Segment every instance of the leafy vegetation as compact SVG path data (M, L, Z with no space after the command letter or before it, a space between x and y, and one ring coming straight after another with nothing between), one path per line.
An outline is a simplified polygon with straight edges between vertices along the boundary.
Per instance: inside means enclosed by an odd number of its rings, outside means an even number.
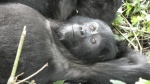
M150 81L140 78L139 77L139 81L134 84L150 84Z
M118 80L111 80L109 81L113 84L127 84L123 82Z
M142 54L142 52L149 56L150 56L150 1L148 0L123 0L123 4L121 8L118 10L118 14L116 19L112 24L114 29L115 35L115 36L117 40L126 41L128 42L128 46L136 50L136 51L140 51ZM139 78L141 79L140 80L134 84L150 84L150 81ZM124 84L126 83L116 80L112 80L110 81L114 84Z
M121 40L129 41L128 42L128 46L138 51L146 53L149 57L150 55L150 1L148 0L124 0L123 3L122 7L118 10L118 15L116 19L113 24L112 24L115 31L116 36L115 34L116 39ZM126 38L123 38L124 37Z
M64 84L64 81L66 80L60 80L53 83L54 84Z

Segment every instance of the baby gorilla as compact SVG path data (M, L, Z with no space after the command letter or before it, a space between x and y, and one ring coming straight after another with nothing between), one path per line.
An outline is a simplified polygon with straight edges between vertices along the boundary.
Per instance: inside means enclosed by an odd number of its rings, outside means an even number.
M98 62L90 65L83 64L80 60L76 58L64 47L58 39L55 33L50 28L59 28L59 24L62 26L60 22L58 25L54 20L48 20L35 10L27 6L20 4L1 4L0 7L0 84L6 84L11 72L17 50L18 44L23 27L26 25L27 29L27 33L23 47L20 60L19 59L19 64L16 75L20 74L20 73L24 72L24 74L19 77L18 80L24 79L34 73L44 65L48 62L49 65L42 71L28 81L34 80L38 84L50 84L57 80L67 80L73 82L78 82L84 84L112 84L108 81L111 79L120 80L125 82L128 84L134 84L140 77L146 79L150 79L150 66L148 63L148 58L145 56L131 50L122 50L122 46L117 54L120 58L103 62ZM96 53L101 52L102 54L105 53L105 55L109 60L108 53L112 53L116 48L107 44L102 42L106 39L106 35L111 39L107 39L110 44L116 43L112 40L113 38L110 29L104 23L100 21L87 18L87 19L79 17L74 17L69 24L59 29L58 30L64 35L59 39L68 37L67 33L63 33L63 28L66 28L66 31L74 30L74 31L70 32L70 37L72 37L75 41L72 42L78 41L75 39L80 38L79 40L82 44L82 40L84 43L84 39L79 37L83 34L78 35L77 30L79 31L79 25L86 31L82 33L85 34L87 39L91 36L97 36L92 33L88 33L86 29L88 29L90 24L90 23L94 23L94 28L96 25L95 31L98 36L99 41L94 37L95 41L90 40L83 44L87 44L89 45L85 48L89 48L85 50L90 50L93 45L99 43L104 44L99 46ZM96 55L92 55L94 61L94 58L97 58ZM103 25L105 25L105 29L103 29ZM113 58L112 54L109 57ZM111 49L107 50L109 46ZM72 24L74 26L68 26ZM83 48L81 51L85 51ZM102 47L105 48L107 49L102 49ZM79 20L79 18L82 19L83 20ZM103 36L100 35L104 35L104 39ZM82 45L80 44L80 46L84 46ZM56 30L58 29L53 29ZM77 53L80 54L82 53Z
M92 64L99 61L99 62L106 61L110 60L115 59L117 51L116 42L114 39L113 33L112 32L109 26L102 21L100 20L88 18L86 17L78 16L73 18L67 22L66 23L68 24L64 24L63 27L60 27L57 32L60 40L64 45L73 55L84 63L87 64Z

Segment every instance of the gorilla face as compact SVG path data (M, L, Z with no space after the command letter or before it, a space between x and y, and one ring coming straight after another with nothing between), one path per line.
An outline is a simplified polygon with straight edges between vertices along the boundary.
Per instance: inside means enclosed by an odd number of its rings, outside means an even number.
M66 24L62 27L58 29L58 34L59 38L66 48L76 57L80 59L84 62L87 63L91 63L99 61L104 61L109 60L114 58L116 54L115 40L114 39L113 34L109 26L104 23L104 22L100 20L90 19L88 18L86 22L82 23L72 23ZM80 17L76 17L71 20L76 20ZM83 17L79 19L83 19L85 20L87 18L83 18ZM97 59L97 61L94 60Z

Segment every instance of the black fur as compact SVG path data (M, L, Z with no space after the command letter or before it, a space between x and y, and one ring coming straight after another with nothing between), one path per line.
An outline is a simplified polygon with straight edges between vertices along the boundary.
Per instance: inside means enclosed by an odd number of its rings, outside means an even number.
M72 12L75 8L77 0L1 0L0 2L1 4L8 3L19 3L24 4L33 8L40 12L40 13L46 17L58 20L63 20L67 18Z
M21 55L17 72L17 74L24 72L24 76L23 74L19 79L25 78L33 73L43 66L47 61L50 65L31 79L29 80L35 80L37 84L50 84L54 81L63 79L66 80L71 81L80 82L83 84L112 84L108 81L111 79L115 79L123 81L127 83L128 84L132 84L136 81L141 77L146 79L150 79L150 66L148 63L148 58L145 56L131 50L126 49L122 49L127 51L121 53L122 56L117 56L121 58L113 60L102 62L95 63L90 65L86 65L81 62L81 61L77 59L72 55L70 53L60 42L55 34L56 33L51 30L51 27L53 27L55 22L52 20L47 20L40 14L36 11L29 7L19 4L7 4L3 5L0 5L0 63L1 61L0 68L0 84L6 84L12 68L18 45L19 40L22 30L25 25L27 26L27 34ZM57 24L54 25L58 26Z
M76 15L85 16L96 19L100 19L109 24L114 20L116 13L117 9L119 8L121 4L121 0L1 0L0 2L1 4L8 3L21 3L29 6L35 9L40 12L40 13L46 17L57 20L61 21L67 19L69 17L75 16Z

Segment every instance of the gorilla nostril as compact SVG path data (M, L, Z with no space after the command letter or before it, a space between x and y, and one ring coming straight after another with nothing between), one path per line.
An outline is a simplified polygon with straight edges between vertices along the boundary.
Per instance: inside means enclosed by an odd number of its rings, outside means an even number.
M80 31L81 35L84 35L83 31Z

